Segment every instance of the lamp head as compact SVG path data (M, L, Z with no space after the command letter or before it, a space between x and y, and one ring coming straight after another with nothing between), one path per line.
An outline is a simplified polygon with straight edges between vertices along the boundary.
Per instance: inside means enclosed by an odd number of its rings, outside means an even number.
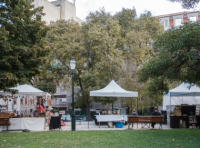
M76 62L74 58L72 57L70 61L70 68L71 70L75 70L76 64Z

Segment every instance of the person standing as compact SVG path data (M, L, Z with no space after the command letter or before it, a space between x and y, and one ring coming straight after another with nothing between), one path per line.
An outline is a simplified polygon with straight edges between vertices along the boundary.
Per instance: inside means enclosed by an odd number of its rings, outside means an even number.
M134 116L138 116L138 115L135 110L133 110L131 115ZM134 123L132 123L132 128L133 130Z
M43 107L42 108L42 104L41 106L37 101L36 109L37 109L38 116L40 112L41 113L45 113L45 111Z
M162 113L158 112L158 108L156 106L154 109L154 112L151 114L154 116L162 115L160 114ZM151 126L153 129L156 123L151 123Z

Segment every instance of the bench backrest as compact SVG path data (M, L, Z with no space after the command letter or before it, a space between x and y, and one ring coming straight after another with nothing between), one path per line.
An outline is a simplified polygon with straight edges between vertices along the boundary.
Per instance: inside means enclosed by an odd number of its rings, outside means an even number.
M154 123L158 123L162 122L162 117L158 116L160 117L151 117L151 122Z
M7 118L11 115L8 113L1 112L0 115L0 117L5 117Z
M0 126L5 125L6 125L6 120L4 119L8 119L7 123L8 121L8 125L11 125L10 120L9 118L2 118L4 117L0 118Z
M128 116L128 123L130 119L130 123L155 123L153 122L158 123L159 123L164 120L164 115L161 115L157 116Z

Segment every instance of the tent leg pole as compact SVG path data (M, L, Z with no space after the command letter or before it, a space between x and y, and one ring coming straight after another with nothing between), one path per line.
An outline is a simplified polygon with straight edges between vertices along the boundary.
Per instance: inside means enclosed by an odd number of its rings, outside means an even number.
M170 94L170 113L171 111L171 92Z
M113 113L113 101L112 103L112 115Z
M169 118L169 122L170 122L170 118L171 114L170 116L171 110L171 91L170 93L170 107ZM170 126L170 123L169 124Z
M137 115L138 113L138 96L137 98Z

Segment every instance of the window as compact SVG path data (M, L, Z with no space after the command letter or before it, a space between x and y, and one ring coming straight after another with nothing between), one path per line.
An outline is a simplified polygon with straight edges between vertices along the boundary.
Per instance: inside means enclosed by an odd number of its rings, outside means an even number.
M161 23L164 28L164 30L167 30L169 27L169 21L167 20L162 20Z
M180 17L179 19L175 19L175 26L179 26L182 25L182 19Z
M198 14L199 16L198 12L194 12L187 14L188 20L188 21L193 22L199 21L198 20Z
M197 17L195 16L193 16L189 18L189 21L196 22L197 21Z

